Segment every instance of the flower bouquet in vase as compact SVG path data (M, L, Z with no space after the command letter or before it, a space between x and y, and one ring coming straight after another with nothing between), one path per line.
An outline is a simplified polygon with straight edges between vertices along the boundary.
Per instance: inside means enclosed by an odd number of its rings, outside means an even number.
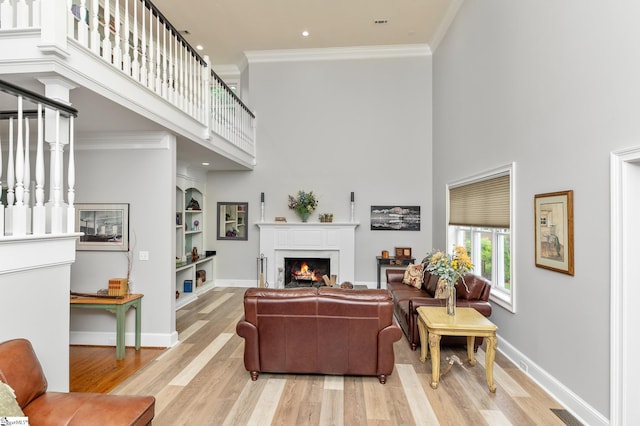
M315 196L312 191L307 192L303 191L298 191L296 198L290 195L288 197L289 201L288 203L288 207L296 212L303 222L307 222L308 219L312 212L317 208L318 202Z
M438 276L440 280L445 282L448 292L446 296L447 312L450 315L455 315L456 299L456 290L455 285L459 278L465 286L464 278L464 274L472 270L473 266L466 249L461 246L454 246L453 254L448 254L438 250L434 250L427 255L426 269L433 274Z

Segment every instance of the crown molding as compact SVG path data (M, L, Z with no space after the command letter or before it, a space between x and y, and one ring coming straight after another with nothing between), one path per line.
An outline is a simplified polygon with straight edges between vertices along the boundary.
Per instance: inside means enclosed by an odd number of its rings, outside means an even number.
M258 63L275 62L312 61L333 60L343 60L362 59L385 58L414 57L427 56L431 55L431 50L428 44L409 44L407 45L387 45L329 48L301 49L268 50L254 51L245 51L244 54L248 64Z

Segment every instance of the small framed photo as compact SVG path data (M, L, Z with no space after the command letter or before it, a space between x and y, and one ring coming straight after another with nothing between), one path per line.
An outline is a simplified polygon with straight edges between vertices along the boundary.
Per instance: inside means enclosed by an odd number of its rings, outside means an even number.
M396 247L395 250L395 257L398 258L411 258L412 256L412 249L408 247Z
M536 194L534 198L535 233L535 263L537 267L543 268L570 275L574 275L573 219L573 190L559 192Z
M76 250L108 251L129 251L129 203L117 204L91 204L77 203L75 206L76 213L75 224L76 232L81 232L84 234L77 240Z

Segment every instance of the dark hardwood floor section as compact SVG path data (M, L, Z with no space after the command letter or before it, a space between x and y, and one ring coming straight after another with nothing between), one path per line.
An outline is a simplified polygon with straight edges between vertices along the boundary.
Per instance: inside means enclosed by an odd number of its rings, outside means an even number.
M166 350L162 348L141 348L138 352L132 347L127 347L125 359L116 361L115 348L110 346L89 346L71 345L70 350L70 391L77 392L89 392L108 393L117 386Z

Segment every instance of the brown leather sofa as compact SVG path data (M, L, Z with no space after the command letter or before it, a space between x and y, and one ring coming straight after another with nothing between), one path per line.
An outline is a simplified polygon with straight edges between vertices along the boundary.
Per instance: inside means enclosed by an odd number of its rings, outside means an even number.
M387 288L392 295L394 303L394 314L398 323L408 340L412 350L416 349L420 344L417 320L417 308L423 306L446 306L446 300L434 298L439 276L431 274L428 270L424 272L422 288L418 288L402 283L405 269L386 269ZM491 287L490 282L482 277L468 272L464 277L466 288L460 279L456 285L457 295L457 307L470 307L474 308L486 317L491 316L492 308L488 301ZM459 345L466 344L466 338L457 336L442 336L442 345ZM482 337L475 337L474 351L482 344Z
M155 398L151 396L127 396L105 395L96 393L62 392L47 392L47 381L30 341L23 339L15 339L0 343L0 380L8 384L15 392L17 402L31 425L140 425L147 425L151 423L154 416Z
M327 287L315 288L275 289L250 288L244 294L244 317L237 325L237 333L245 339L244 361L246 369L250 372L252 380L256 380L260 372L310 374L349 375L375 375L383 385L394 369L394 354L393 343L401 338L402 333L393 320L393 302L387 290L356 290Z

